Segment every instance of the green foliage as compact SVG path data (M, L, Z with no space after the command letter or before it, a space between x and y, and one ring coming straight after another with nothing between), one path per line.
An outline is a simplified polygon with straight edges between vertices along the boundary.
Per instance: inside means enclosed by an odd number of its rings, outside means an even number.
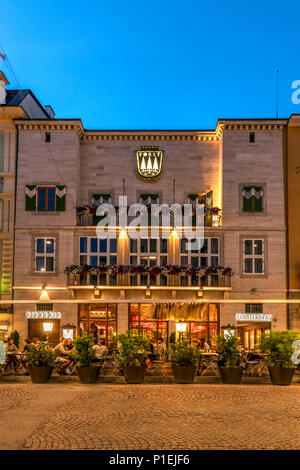
M216 340L217 346L217 351L221 358L221 359L225 360L225 367L234 367L238 365L239 361L238 338L234 335L230 334L223 334L217 336Z
M286 367L292 367L292 357L294 350L292 347L293 342L296 340L300 340L300 333L295 331L288 330L284 331L275 331L268 334L263 334L261 342L259 348L262 352L268 354L268 363L273 366Z
M172 344L169 352L170 356L171 363L175 365L186 366L195 366L198 364L201 353L195 346L191 345L188 340L183 340L176 343Z
M172 332L170 335L169 339L169 343L172 344L174 344L176 341L176 337L175 332Z
M121 334L116 338L120 344L118 351L116 355L116 359L121 366L141 366L143 361L147 358L150 351L150 342L143 336L136 335L130 332L125 333L127 334Z
M9 339L13 339L15 345L19 350L20 337L19 332L16 330L14 330L9 337Z
M87 335L89 334L85 333L81 336L77 336L73 341L75 347L75 351L70 352L70 356L77 362L78 366L87 367L91 365L93 360L95 357L95 353L93 349L92 350L93 344L93 339L92 335Z
M30 365L35 366L41 367L42 366L47 366L52 367L54 364L57 354L53 350L49 349L47 343L41 342L39 344L26 353L26 356L28 360Z

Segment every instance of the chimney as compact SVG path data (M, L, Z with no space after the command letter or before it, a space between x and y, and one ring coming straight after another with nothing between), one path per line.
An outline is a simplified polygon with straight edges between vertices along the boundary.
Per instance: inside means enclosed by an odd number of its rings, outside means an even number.
M0 105L5 105L6 103L6 91L5 87L9 84L9 82L6 77L2 71L0 71Z
M47 112L51 119L55 119L55 113L51 106L50 105L46 105L45 108L46 112Z

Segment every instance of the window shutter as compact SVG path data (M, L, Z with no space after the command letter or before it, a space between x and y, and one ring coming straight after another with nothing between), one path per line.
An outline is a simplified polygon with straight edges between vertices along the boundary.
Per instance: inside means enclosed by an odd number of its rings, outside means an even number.
M56 188L56 211L65 211L66 209L66 193L65 186L61 185L57 185Z
M36 185L26 185L25 190L25 210L28 211L36 211Z
M209 191L206 195L206 207L208 208L213 207L213 191ZM207 226L211 226L212 224L212 216L211 214L207 214L206 217L206 224Z

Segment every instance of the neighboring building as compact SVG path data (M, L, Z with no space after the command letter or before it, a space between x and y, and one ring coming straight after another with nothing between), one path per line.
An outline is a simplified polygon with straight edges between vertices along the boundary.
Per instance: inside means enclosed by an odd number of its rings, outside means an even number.
M299 300L299 304L290 304L289 307L288 323L290 328L300 330L300 213L299 209L300 193L300 185L299 181L300 175L300 114L292 115L288 121L286 143L286 201L287 201L288 251L287 265L288 267L288 298L292 300Z
M15 121L19 136L18 177L16 208L14 281L15 299L28 302L14 305L14 326L23 337L47 334L52 341L58 341L59 336L89 331L96 337L104 337L109 346L115 343L116 334L131 329L142 331L155 340L159 335L168 341L171 334L192 339L204 336L213 344L215 335L222 329L236 327L242 342L248 347L254 347L265 329L285 329L287 325L286 304L264 304L265 299L285 300L286 296L286 264L283 159L283 137L286 120L220 120L215 131L89 131L82 128L81 120L21 120ZM168 239L134 241L127 236L131 229L118 222L115 240L97 240L95 226L99 219L95 214L95 207L102 202L111 202L117 206L119 194L128 196L128 205L138 202L167 204L203 202L206 206L205 227L205 243L202 250L187 252L185 242L178 239L176 226ZM242 300L243 304L226 303L222 300ZM217 267L232 268L231 272Z
M6 304L1 304L1 300L8 300L12 299L13 257L13 238L14 216L15 192L16 163L17 145L17 131L14 123L14 119L19 119L38 118L45 119L50 118L48 114L39 103L30 90L6 90L6 87L9 83L3 72L0 72L0 270L1 274L0 293L0 333L6 336L10 333L12 326L12 314L13 310L12 305Z

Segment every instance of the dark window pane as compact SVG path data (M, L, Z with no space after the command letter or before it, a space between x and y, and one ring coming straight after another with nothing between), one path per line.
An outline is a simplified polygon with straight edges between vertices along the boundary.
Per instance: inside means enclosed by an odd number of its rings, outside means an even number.
M137 256L130 256L130 265L137 265Z
M245 240L244 243L245 254L247 255L251 255L252 253L252 240Z
M54 253L54 239L47 239L46 242L46 252L49 253Z
M198 253L199 250L201 245L200 242L200 240L196 239L192 239L191 242L191 252L194 253Z
M152 253L156 253L157 251L157 240L155 239L150 239L150 252Z
M219 252L219 245L218 247L219 243L217 242L219 242L218 238L212 238L211 241L211 253L216 254L220 253Z
M261 259L255 259L255 272L258 273L263 273L263 260Z
M98 251L98 239L96 238L91 238L90 241L90 252L95 253L99 252Z
M47 257L46 260L46 271L53 271L54 269L54 258L52 257Z
M168 264L168 260L167 256L161 256L160 259L160 266L166 266Z
M186 247L187 240L186 238L182 238L181 241L181 253L185 253L189 252L187 250L187 245Z
M167 276L165 275L160 275L160 285L163 286L167 286Z
M218 266L219 262L218 264L218 256L212 256L211 259L211 266Z
M39 198L45 199L46 197L46 188L39 188L38 192L39 196Z
M110 239L110 253L117 253L117 239Z
M97 266L98 264L98 257L96 256L91 256L90 259L90 264L93 266Z
M107 251L107 239L100 239L100 253L106 253Z
M38 203L38 210L45 210L46 208L46 203L45 199L41 199L39 196Z
M148 257L141 257L140 259L140 263L142 266L146 266L148 263Z
M106 265L107 263L107 257L105 256L101 256L100 255L99 260L100 265Z
M141 249L141 253L147 253L148 251L148 239L141 239L140 242Z
M45 251L45 240L43 239L37 239L37 249L36 247L37 253L44 253Z
M202 247L200 251L202 253L207 253L208 251L208 239L204 239L203 242L204 242Z
M261 240L255 240L254 243L254 253L257 255L262 255L263 253L263 241Z
M183 266L188 265L188 256L181 256L181 265Z
M198 259L198 257L193 257L192 255L191 260L191 265L195 267L197 267L199 262Z
M54 201L55 197L55 190L56 192L55 188L48 188L48 199L53 199Z
M44 257L36 257L36 271L41 271L44 266Z
M55 210L55 200L53 199L48 199L48 210L51 211Z
M252 259L245 259L245 273L252 273Z
M80 253L86 253L87 251L87 237L81 237L80 240Z
M163 253L167 253L168 251L168 240L166 239L161 239L160 242L160 252Z
M87 264L87 255L80 255L80 265L83 266Z
M131 237L130 242L130 252L133 253L137 253L137 239L132 239Z
M110 256L110 265L116 265L117 263L117 256L113 255L114 256Z

